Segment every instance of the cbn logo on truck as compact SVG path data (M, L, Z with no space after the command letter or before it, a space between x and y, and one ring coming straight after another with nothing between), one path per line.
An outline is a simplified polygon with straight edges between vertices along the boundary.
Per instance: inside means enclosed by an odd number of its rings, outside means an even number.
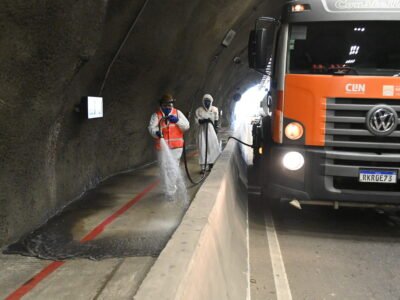
M385 96L400 96L400 86L398 85L383 85L382 91L382 95Z
M400 0L339 0L333 1L325 0L321 0L326 10L330 12L343 12L366 11L372 11L389 12L393 12L394 9L400 9Z
M353 93L364 94L366 91L366 85L364 84L360 84L348 83L347 85L346 83L345 89L347 93Z

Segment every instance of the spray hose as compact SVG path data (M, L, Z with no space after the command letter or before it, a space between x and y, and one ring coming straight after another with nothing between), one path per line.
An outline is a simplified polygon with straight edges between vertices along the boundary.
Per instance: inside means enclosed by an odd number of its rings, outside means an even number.
M248 144L240 140L239 139L232 136L229 136L228 139L229 142L229 139L233 139L239 142L239 143L254 149L257 148L253 145Z
M193 186L197 185L203 182L207 176L206 177L206 172L203 173L201 178L197 181L193 180L193 179L190 174L187 164L186 148L186 144L184 141L183 148L183 157L185 169L188 178L192 185ZM209 122L205 122L207 123L202 124L205 128L206 126L205 135L205 140L206 144L205 151L205 158L204 165L205 169L207 167L208 155L208 130ZM256 147L253 145L251 145L244 142L235 137L229 135L228 140L233 139L242 144L246 146L250 147L254 149ZM165 119L166 118L160 118L158 125L161 138L163 138L163 136L161 128L161 121Z
M197 181L194 181L191 176L189 172L187 164L186 149L186 144L184 141L183 152L183 156L185 169L187 176L189 180L192 184L192 186L199 184L204 181L206 177L206 173L205 172L203 173L201 178ZM206 125L207 127L205 131L205 139L206 143L205 152L205 168L207 165L208 145L208 122L204 124L201 125Z
M190 175L187 164L186 149L186 144L184 141L183 148L183 156L185 169L187 176L189 180L192 184L192 186L194 186L203 182L206 177L206 175L207 174L203 173L201 178L197 181L194 181ZM208 122L202 125L206 125L207 127L205 131L205 139L206 143L205 152L205 166L207 166L208 145ZM161 121L165 120L167 118L160 118L159 123L158 121L158 126L160 134L160 138L163 138L163 134L161 128Z
M206 173L203 173L202 177L197 181L193 180L188 169L187 163L186 148L186 143L184 143L183 150L183 157L185 169L187 176L189 180L192 184L192 186L194 186L201 183L205 180L206 176ZM209 124L208 122L204 124L202 124L207 126L205 136L206 145L205 150L205 168L207 165L208 145L208 128ZM248 147L255 148L255 146L246 143L233 136L229 136L227 140L233 139L242 144Z
M183 150L183 156L185 169L187 176L189 180L192 184L192 186L194 186L201 183L205 180L206 176L206 173L203 173L201 178L197 181L193 180L188 169L187 163L186 148L186 143L184 143ZM206 167L207 165L208 145L208 130L209 122L208 122L204 124L202 124L207 126L205 136L206 145L205 150L205 162L204 166ZM248 147L255 149L255 146L244 142L235 137L231 136L229 136L227 142L231 139L235 140L241 144Z

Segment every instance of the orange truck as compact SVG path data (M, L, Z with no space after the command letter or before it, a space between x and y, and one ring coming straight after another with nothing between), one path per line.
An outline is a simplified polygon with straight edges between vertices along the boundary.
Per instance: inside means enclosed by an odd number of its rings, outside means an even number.
M249 63L250 67L268 76L271 84L268 96L264 102L266 114L253 128L253 142L255 146L254 166L258 168L258 175L264 194L272 199L291 202L297 206L304 204L331 205L336 208L343 206L356 206L367 207L400 205L400 0L306 0L302 1L287 1L284 5L282 14L278 19L266 17L258 19L249 39Z

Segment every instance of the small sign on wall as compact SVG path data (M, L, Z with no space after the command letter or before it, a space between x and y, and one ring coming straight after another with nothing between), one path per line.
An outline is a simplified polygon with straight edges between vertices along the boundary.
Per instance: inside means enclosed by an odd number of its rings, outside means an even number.
M102 118L103 116L103 98L101 97L93 97L89 96L88 98L87 96L87 115L88 119L98 118Z
M79 106L76 106L75 110L81 114L85 119L91 119L102 118L103 116L103 98L101 97L88 96L82 98L80 103Z

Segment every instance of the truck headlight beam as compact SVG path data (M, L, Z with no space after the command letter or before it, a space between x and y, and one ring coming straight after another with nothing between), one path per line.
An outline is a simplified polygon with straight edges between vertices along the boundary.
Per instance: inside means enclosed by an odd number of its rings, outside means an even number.
M287 153L283 156L282 163L285 168L291 171L296 171L300 169L304 166L304 161L305 163L304 157L301 153L294 151L292 151Z

